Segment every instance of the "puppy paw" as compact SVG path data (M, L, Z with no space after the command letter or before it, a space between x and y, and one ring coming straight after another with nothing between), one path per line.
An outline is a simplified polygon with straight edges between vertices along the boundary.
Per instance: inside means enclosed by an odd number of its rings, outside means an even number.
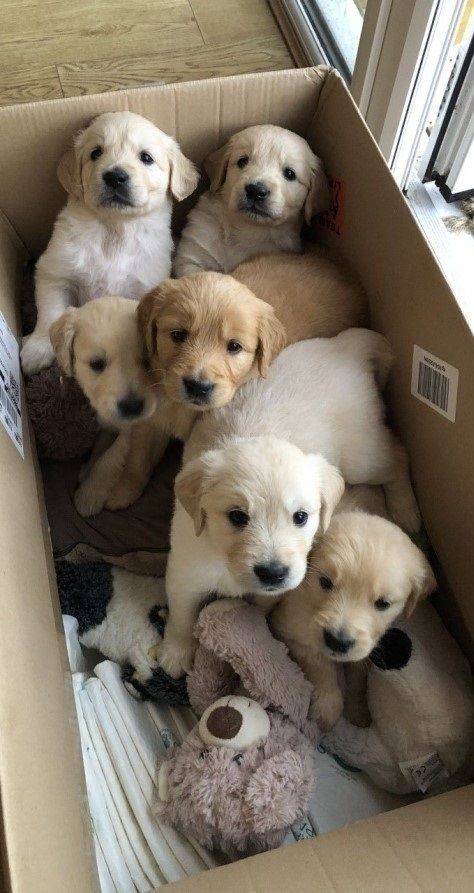
M51 342L48 335L44 336L38 335L34 331L31 335L27 336L23 339L21 353L21 363L24 374L30 376L49 366L53 363L55 356Z
M343 713L344 704L342 695L339 689L334 689L333 691L324 693L318 693L314 692L309 713L309 718L315 721L322 732L328 732L333 728Z
M112 490L105 503L106 508L113 511L124 509L136 502L142 494L143 490L141 485L135 485L131 480L123 479L118 482Z
M388 501L388 507L391 518L395 523L408 533L415 533L419 531L421 524L421 518L417 503L413 494L404 494L395 499L394 497Z
M195 641L167 637L157 650L158 662L162 669L171 677L177 679L191 671L193 664L196 645Z
M105 502L105 496L90 478L86 478L80 485L75 494L74 499L74 503L77 511L83 517L90 517L98 514L104 508Z

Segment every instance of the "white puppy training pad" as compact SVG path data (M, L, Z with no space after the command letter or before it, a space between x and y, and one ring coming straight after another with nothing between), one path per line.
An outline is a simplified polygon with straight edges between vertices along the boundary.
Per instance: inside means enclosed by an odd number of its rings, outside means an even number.
M140 702L131 697L123 685L120 666L106 659L94 667L95 676L83 671L89 665L77 640L77 622L72 618L65 618L66 638L71 664L76 670L73 677L97 862L102 893L109 891L147 893L155 888L218 865L222 862L194 841L185 837L156 819L150 808L156 793L157 776L156 767L159 755L174 744L179 745L196 723L196 716L189 707L173 708L150 701ZM321 834L411 802L415 798L390 794L377 787L364 773L347 766L320 746L316 749L316 783L306 817L294 825L283 843L287 844Z

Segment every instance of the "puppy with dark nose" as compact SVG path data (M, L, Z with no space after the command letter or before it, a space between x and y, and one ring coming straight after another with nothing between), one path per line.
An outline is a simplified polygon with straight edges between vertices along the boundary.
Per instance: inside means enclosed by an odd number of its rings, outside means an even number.
M60 366L65 374L75 378L95 411L103 428L119 431L119 435L108 449L88 469L76 493L75 506L82 515L95 514L103 508L120 476L128 453L131 428L151 418L157 406L157 393L152 384L137 322L137 305L134 301L118 297L102 297L79 308L70 308L52 327L50 337Z

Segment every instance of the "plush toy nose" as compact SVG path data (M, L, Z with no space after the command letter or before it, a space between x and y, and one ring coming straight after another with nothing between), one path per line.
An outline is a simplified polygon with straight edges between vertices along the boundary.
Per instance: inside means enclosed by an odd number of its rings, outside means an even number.
M205 710L200 720L198 728L201 740L207 745L224 746L242 751L252 746L262 743L268 736L270 728L270 723L267 713L258 703L244 696L232 696L221 698Z
M228 705L226 706L216 707L208 716L206 725L208 730L214 737L224 739L231 739L235 737L241 728L243 720L242 714L236 709Z

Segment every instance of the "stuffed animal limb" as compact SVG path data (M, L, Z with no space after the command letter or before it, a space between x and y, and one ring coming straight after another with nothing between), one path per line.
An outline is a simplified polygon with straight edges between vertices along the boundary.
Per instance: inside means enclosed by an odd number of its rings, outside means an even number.
M342 719L322 741L325 747L356 767L364 770L381 787L395 793L407 793L419 790L424 793L437 793L470 781L474 774L473 752L474 734L474 695L472 679L467 662L431 605L424 604L407 620L397 619L397 625L387 632L371 655L371 665L367 679L367 699L373 724L367 729L357 729Z

